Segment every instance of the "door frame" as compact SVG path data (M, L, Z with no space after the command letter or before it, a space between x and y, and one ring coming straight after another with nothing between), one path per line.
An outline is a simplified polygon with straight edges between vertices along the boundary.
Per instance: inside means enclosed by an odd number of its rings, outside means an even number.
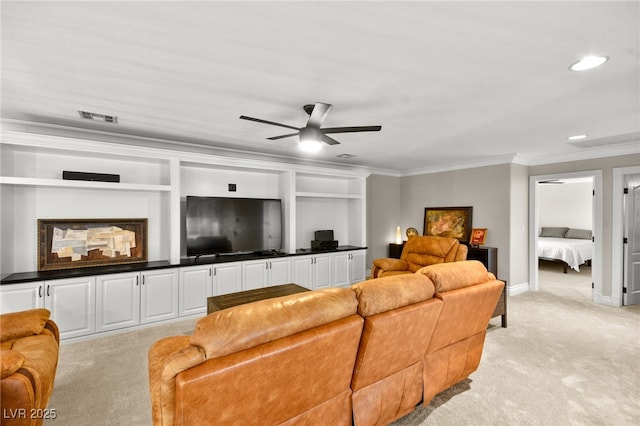
M633 166L631 167L613 168L613 178L612 193L613 197L612 226L612 242L611 246L612 252L611 268L612 272L611 278L612 286L611 305L619 307L623 306L623 270L624 254L622 240L624 236L624 201L623 192L625 185L625 175L640 174L640 166Z
M538 256L537 252L539 220L539 201L538 184L542 181L553 179L567 179L593 177L593 188L595 192L593 199L593 234L595 238L592 265L592 276L593 284L592 299L595 303L610 305L610 297L603 297L602 292L603 275L602 270L603 255L602 250L603 242L602 219L603 209L602 170L587 171L531 176L529 178L529 291L539 291Z

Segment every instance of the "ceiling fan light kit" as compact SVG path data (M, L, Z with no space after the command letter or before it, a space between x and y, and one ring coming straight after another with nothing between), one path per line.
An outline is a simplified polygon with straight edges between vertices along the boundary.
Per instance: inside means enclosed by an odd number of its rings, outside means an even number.
M296 130L298 132L266 138L269 140L277 140L294 136L299 136L299 148L306 152L317 152L323 147L322 143L329 145L336 145L341 143L331 137L327 136L327 133L342 133L357 132L380 131L382 127L378 125L376 126L358 126L327 128L320 128L333 105L324 103L316 102L318 103L305 105L303 108L309 116L306 126L301 128L289 125L261 119L242 115L238 118L242 119Z

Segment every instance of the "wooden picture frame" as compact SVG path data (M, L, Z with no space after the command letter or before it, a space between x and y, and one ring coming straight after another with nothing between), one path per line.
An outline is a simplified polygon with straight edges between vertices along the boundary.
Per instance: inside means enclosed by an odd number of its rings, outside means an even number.
M477 247L477 246L484 245L486 241L487 229L488 228L473 228L471 233L470 244L471 245Z
M148 219L144 218L128 219L38 219L38 271L55 270L147 262L147 237Z
M424 217L424 230L423 235L456 238L462 243L468 243L472 227L472 217L473 207L426 207Z

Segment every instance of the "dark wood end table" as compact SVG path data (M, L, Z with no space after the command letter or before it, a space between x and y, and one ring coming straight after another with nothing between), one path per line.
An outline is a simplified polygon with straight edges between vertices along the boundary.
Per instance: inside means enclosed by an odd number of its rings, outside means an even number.
M309 291L310 289L291 283L286 284L244 291L211 297L207 298L207 314L224 309L260 300L278 297Z

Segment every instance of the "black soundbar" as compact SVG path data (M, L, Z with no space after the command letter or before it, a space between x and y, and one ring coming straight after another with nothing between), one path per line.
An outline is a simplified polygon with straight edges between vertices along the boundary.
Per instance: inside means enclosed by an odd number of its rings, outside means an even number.
M64 171L62 176L63 180L69 180L92 181L120 183L120 174L93 173L89 172Z

